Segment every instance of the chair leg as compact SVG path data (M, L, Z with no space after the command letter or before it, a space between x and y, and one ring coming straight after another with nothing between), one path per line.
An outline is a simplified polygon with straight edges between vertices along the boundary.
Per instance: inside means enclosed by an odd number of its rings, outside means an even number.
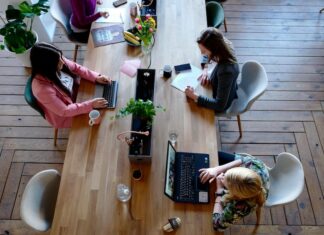
M242 128L241 124L240 115L237 115L237 120L240 134L240 139L242 136Z
M224 17L224 24L225 32L227 32L226 18ZM225 15L225 12L222 2L221 5L224 11L224 15Z
M224 24L225 32L227 32L226 18L224 16Z
M77 56L79 45L76 44L75 47L74 54L73 61L76 62Z
M54 146L57 146L57 138L58 132L58 128L54 128Z

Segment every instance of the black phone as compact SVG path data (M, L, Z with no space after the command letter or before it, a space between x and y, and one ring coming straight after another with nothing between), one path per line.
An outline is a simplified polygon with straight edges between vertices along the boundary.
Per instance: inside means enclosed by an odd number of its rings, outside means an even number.
M183 71L191 70L191 67L189 63L185 63L187 64L176 65L174 66L176 74L177 73L179 73Z

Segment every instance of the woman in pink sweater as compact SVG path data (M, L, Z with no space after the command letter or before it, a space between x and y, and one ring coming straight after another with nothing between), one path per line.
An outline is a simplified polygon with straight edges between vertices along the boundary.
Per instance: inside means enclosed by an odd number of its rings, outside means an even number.
M105 108L107 104L106 100L102 98L97 98L79 103L75 103L76 98L79 85L79 76L90 81L105 84L109 83L112 79L86 68L63 57L62 51L51 45L46 43L38 43L32 48L30 56L32 68L32 90L33 94L37 100L40 107L44 112L46 120L55 128L67 128L71 127L72 117L85 113L89 113L92 109Z

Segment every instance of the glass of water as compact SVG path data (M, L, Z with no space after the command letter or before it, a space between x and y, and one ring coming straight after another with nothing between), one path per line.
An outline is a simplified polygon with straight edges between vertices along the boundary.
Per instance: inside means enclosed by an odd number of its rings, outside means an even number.
M171 143L174 147L176 143L177 142L178 134L176 130L170 130L169 133L169 138L171 142Z
M130 188L126 185L122 184L118 184L117 187L117 198L122 202L127 202L131 197L131 193Z

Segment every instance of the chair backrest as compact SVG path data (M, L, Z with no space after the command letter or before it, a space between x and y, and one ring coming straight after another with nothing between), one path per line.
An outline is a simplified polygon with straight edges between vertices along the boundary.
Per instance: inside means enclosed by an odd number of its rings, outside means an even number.
M221 26L224 21L224 11L222 7L219 3L212 1L207 3L206 4L206 8L207 24L209 27L213 27L218 28Z
M241 75L241 81L239 85L237 90L238 98L234 100L231 106L226 112L229 115L237 115L241 113L245 112L250 109L255 100L263 94L266 89L268 84L268 80L266 72L263 66L259 62L255 61L248 61L243 64Z
M44 112L38 104L36 99L32 92L32 79L30 76L27 81L24 93L24 96L27 103L34 109L41 114L43 118L45 118L45 114Z
M60 180L60 175L58 171L53 169L49 169L40 172L33 176L29 181L26 186L21 200L20 213L22 220L27 224L36 230L41 231L47 231L51 226L54 214L55 206L59 188Z
M70 0L53 0L50 8L50 12L53 18L64 28L65 32L67 35L68 37L72 32L71 28L69 24L69 23L72 12Z
M278 155L275 166L269 170L270 180L270 185L269 194L267 199L265 205L269 207L289 203L293 201L302 193L304 186L304 173L303 168L301 163L297 157L289 153L283 152Z

